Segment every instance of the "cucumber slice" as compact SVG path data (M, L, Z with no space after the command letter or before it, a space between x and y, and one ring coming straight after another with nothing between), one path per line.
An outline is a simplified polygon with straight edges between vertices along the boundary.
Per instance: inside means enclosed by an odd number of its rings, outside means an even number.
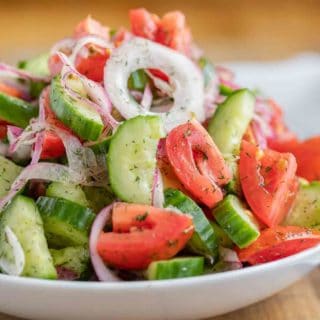
M33 58L28 60L20 61L18 65L19 68L30 72L38 76L48 76L50 75L49 66L48 68L49 53L45 53Z
M52 109L57 116L65 125L69 127L80 137L85 140L89 140L94 141L98 139L103 130L104 126L99 113L86 103L72 98L64 89L61 84L61 79L59 75L52 80L51 87L51 105ZM68 79L68 85L75 91L81 95L85 95L85 91L81 82L77 79Z
M225 85L220 84L219 89L219 93L224 96L228 96L232 95L232 94L234 91L235 90Z
M320 230L320 182L313 182L307 185L301 185L296 199L294 203L293 208L286 218L283 224L286 225L293 225L305 227L315 228Z
M89 268L90 264L90 258L89 251L87 247L79 246L74 247L68 247L61 249L49 249L52 256L55 267L62 267L76 274L80 279L85 274L86 274Z
M195 230L192 237L188 242L188 246L191 251L195 253L214 258L216 258L218 254L218 239L216 234L209 221L204 214L200 207L192 200L188 197L184 195L181 191L173 189L167 189L164 194L165 196L165 207L171 206L176 208L182 212L188 214L192 216Z
M217 237L219 242L219 246L221 246L227 248L233 248L234 246L234 244L230 238L224 230L216 223L212 221L211 220L211 225Z
M104 188L100 187L83 186L83 190L86 196L88 203L88 207L92 209L95 213L97 213L103 209L103 208L112 203L115 199L114 195L111 192Z
M151 194L154 172L156 168L156 158L157 146L160 138L164 137L164 133L161 119L157 116L138 116L128 120L121 124L111 140L107 160L110 184L115 194L121 199L127 202L131 202L145 204L151 204Z
M71 201L76 203L82 206L87 207L89 206L89 202L88 202L85 194L81 187L77 185L60 183L61 182L52 182L48 187L46 191L46 196L48 197L59 198Z
M22 168L11 161L1 156L0 157L0 198L4 197L9 191L13 182L20 173L22 170Z
M56 279L57 277L56 270L53 264L52 258L50 254L44 232L42 220L36 205L33 200L24 196L18 195L14 199L4 212L2 214L0 221L0 257L6 258L10 259L11 253L11 248L6 242L4 230L6 226L9 226L15 234L23 249L25 256L25 265L22 275L28 277L51 279Z
M131 74L128 80L128 87L130 90L134 90L143 91L148 81L148 79L147 75L143 69L138 69L140 70L137 70Z
M169 260L156 261L151 263L148 268L146 273L148 280L157 280L172 279L189 277L202 275L204 271L204 257L185 257L183 258L176 258Z
M213 215L220 226L226 233L235 244L240 248L244 248L248 246L256 240L260 235L258 223L249 210L246 209L241 202L236 196L232 195L227 195L224 199L213 211Z
M209 122L208 131L210 135L223 155L233 173L234 179L229 185L228 188L231 193L240 194L241 189L239 180L237 159L239 155L241 141L246 130L254 115L255 97L248 89L242 89L233 92L226 100L226 101L219 106L213 117Z
M88 208L82 206L70 201L64 199L44 197L38 197L37 204L43 220L45 232L49 245L55 248L61 248L69 246L87 245L88 243L89 232L95 216L93 212Z
M111 137L108 137L103 140L89 146L94 153L97 154L107 154L108 152L111 140Z
M215 76L215 70L213 65L207 58L203 57L201 57L198 62L199 65L202 71L204 78L204 82L206 88L213 80Z
M32 105L19 98L13 97L0 92L0 119L19 127L24 128L28 126L30 120L38 115L38 107Z

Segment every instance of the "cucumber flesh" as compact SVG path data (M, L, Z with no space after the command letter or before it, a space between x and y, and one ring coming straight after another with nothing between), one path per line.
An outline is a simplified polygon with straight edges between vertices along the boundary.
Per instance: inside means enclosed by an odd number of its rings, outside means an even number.
M45 53L33 58L28 60L20 61L18 65L19 68L28 71L33 74L39 76L48 76L50 75L49 66L48 68L49 53Z
M1 215L0 222L0 257L6 259L12 257L11 249L6 241L4 231L6 226L10 227L19 241L24 251L25 257L25 265L22 275L28 277L51 279L56 279L57 277L56 271L48 247L44 232L42 220L36 205L33 200L24 196L18 195Z
M89 202L88 202L85 194L81 187L77 185L60 183L61 182L52 182L48 187L46 191L46 196L48 197L59 198L71 201L76 203L82 206L87 207L89 206Z
M184 257L182 258L176 258L169 260L156 261L151 263L148 268L146 273L148 280L157 280L172 279L189 277L202 275L204 271L204 257Z
M235 196L230 194L226 196L222 202L213 210L213 215L219 225L226 233L235 244L240 248L244 248L248 246L256 240L260 235L258 223L250 211L245 208L239 199Z
M188 241L188 247L192 252L206 256L215 259L218 253L218 239L216 234L208 219L207 219L202 210L193 200L183 194L181 191L173 189L167 189L164 194L165 196L165 207L171 206L176 208L182 212L191 215L193 219L194 228L195 228L192 238Z
M104 188L100 187L83 186L83 190L86 196L88 203L88 207L92 209L95 213L97 213L103 209L103 208L112 203L115 199L114 195L111 192Z
M128 88L131 90L143 91L148 82L148 77L144 70L143 69L139 69L139 70L134 71L130 76L128 80Z
M87 247L79 246L74 247L68 247L61 249L49 249L52 256L55 267L62 267L68 270L73 272L78 278L82 278L83 275L88 271L90 264L90 258L89 251Z
M219 242L219 246L221 246L227 248L233 248L234 246L234 244L230 238L222 228L216 223L212 221L211 220L211 225L214 230Z
M28 126L30 120L38 115L38 108L28 103L21 99L14 97L8 95L0 92L0 119L19 127L24 128Z
M103 140L89 146L92 151L96 154L107 154L109 149L109 146L111 141L111 137L108 137Z
M301 185L292 209L288 215L283 223L285 225L292 225L304 227L315 228L320 230L320 182L311 182L313 183Z
M164 137L164 133L161 119L157 116L138 116L128 120L119 126L110 143L109 150L107 157L107 161L110 184L115 194L123 201L145 204L151 204L151 193L153 182L154 172L156 168L156 155L158 143L160 138Z
M71 246L88 245L89 235L91 226L95 217L94 213L90 209L73 202L64 199L44 197L39 197L37 201L37 205L43 220L44 228L47 239L50 246L56 248L61 248Z
M246 130L254 115L255 97L248 89L242 89L233 92L218 108L213 117L209 122L208 131L210 135L213 139L233 173L233 181L229 185L229 190L232 193L240 194L240 183L239 179L237 159L239 155L241 142Z
M13 182L21 172L22 168L11 161L1 156L0 157L0 198L4 197L9 191Z
M52 80L51 87L51 105L52 109L56 115L64 124L70 128L80 137L85 140L96 141L103 131L104 125L98 112L85 102L74 99L66 92L61 83L61 77L57 76ZM79 79L68 79L68 84L73 90L81 95L85 96L85 91L81 82Z

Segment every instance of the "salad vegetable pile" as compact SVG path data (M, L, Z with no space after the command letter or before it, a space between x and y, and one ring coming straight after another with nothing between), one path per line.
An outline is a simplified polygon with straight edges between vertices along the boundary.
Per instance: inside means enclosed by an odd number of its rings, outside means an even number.
M320 181L320 136L302 142L286 127L280 107L272 100L235 82L234 74L228 69L212 64L195 44L183 14L177 11L167 13L161 18L143 9L130 10L130 29L111 30L88 16L76 26L72 36L55 43L49 53L19 63L17 68L0 63L0 269L3 274L49 279L105 281L171 279L227 271L280 259L320 244Z

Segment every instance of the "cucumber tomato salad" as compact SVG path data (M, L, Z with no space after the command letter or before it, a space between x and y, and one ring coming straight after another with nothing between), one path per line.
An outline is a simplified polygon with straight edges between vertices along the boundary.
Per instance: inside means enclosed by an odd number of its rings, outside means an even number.
M227 271L269 262L297 253L320 243L320 183L316 181L320 176L320 137L301 142L285 125L281 109L275 101L249 88L242 88L230 70L211 63L193 41L191 32L182 13L176 10L160 17L142 8L129 11L130 28L110 29L89 16L76 26L71 36L54 44L49 52L33 59L20 62L17 67L0 63L0 269L3 274L48 279L106 281L171 279Z

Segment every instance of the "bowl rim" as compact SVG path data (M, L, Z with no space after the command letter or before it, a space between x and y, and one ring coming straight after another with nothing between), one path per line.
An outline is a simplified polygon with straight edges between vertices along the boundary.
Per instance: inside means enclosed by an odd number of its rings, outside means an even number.
M148 286L148 289L160 289L167 288L172 286L181 287L204 284L209 282L220 282L227 281L235 277L239 278L248 276L248 274L252 274L252 275L272 269L276 269L287 264L292 265L298 262L305 260L309 257L319 253L319 259L313 263L314 262L305 262L311 266L315 266L320 265L320 244L314 247L282 259L266 263L241 269L192 277L175 279L161 280L152 280L113 282L99 282L77 281L51 280L23 277L18 277L4 274L0 274L0 283L23 286L33 286L41 287L46 286L52 288L58 288L82 290L94 290L103 291L107 290L116 291L123 289L129 290L144 289Z

